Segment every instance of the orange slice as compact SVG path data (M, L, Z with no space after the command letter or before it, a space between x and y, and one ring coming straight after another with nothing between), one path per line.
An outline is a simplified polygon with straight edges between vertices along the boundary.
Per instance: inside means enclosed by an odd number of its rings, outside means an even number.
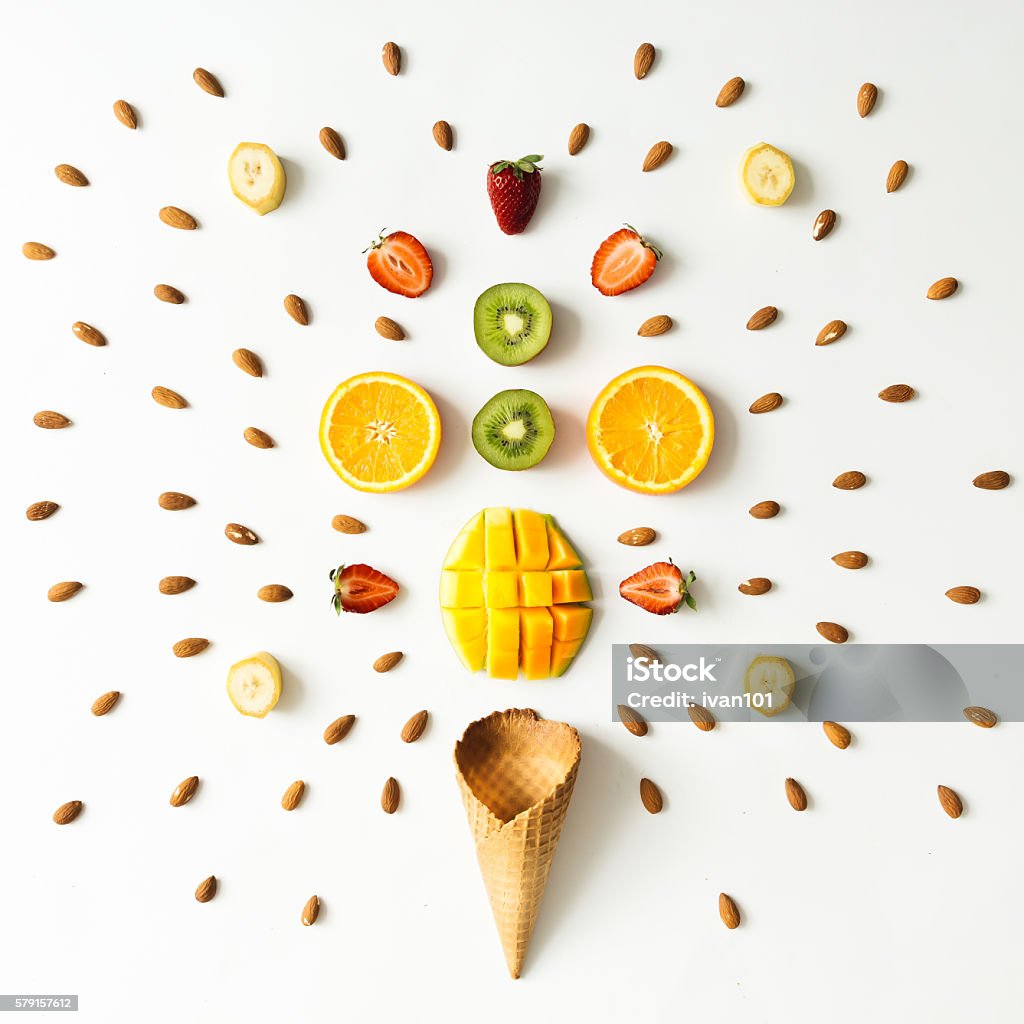
M357 490L381 493L398 491L418 481L428 470L436 457L441 437L440 419L434 403L426 391L411 381L398 375L382 372L370 372L351 377L337 386L325 404L320 423L320 444L327 461L342 480Z
M633 368L613 379L599 394L590 411L587 423L588 448L598 467L614 482L633 491L648 494L663 494L677 491L693 480L706 466L714 441L714 420L707 399L694 383L674 370L656 366Z

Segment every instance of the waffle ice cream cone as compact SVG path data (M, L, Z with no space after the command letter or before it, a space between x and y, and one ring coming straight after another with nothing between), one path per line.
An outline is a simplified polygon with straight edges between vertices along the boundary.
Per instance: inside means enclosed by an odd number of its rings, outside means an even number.
M564 723L544 720L532 709L512 709L492 714L471 724L455 746L456 775L476 847L478 860L510 974L519 978L573 789L580 761L580 737L575 729Z

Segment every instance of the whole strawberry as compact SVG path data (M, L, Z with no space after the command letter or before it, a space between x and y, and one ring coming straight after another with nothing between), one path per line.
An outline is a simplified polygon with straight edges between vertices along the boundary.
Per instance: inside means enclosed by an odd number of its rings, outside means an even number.
M517 234L523 231L534 214L541 191L541 155L528 155L517 161L501 160L492 164L487 170L487 191L499 228L506 234Z

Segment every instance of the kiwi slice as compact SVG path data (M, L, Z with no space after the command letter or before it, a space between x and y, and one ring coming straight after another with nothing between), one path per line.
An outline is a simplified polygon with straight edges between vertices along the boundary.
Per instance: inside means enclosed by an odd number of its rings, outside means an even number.
M498 393L487 402L474 418L472 426L472 440L477 451L491 465L504 470L522 470L530 468L540 462L546 455L554 438L554 423L549 407L542 397L530 390L507 390Z
M544 296L536 289L524 283L504 283L491 286L478 297L474 310L474 331L477 343L487 356L497 363L508 366L519 365L532 359L544 349L550 337L552 322L551 308Z

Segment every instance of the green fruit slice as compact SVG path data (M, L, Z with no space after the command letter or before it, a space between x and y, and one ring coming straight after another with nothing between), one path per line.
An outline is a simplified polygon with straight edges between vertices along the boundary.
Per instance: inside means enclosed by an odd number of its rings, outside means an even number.
M472 440L477 452L491 465L503 470L525 470L539 463L546 455L554 438L555 428L549 407L542 397L530 390L507 390L498 393L487 402L474 418L472 426Z
M552 322L551 308L544 296L532 286L520 283L505 283L491 286L479 296L474 307L474 331L477 343L484 353L495 362L508 366L519 365L532 359L544 349L550 337Z

